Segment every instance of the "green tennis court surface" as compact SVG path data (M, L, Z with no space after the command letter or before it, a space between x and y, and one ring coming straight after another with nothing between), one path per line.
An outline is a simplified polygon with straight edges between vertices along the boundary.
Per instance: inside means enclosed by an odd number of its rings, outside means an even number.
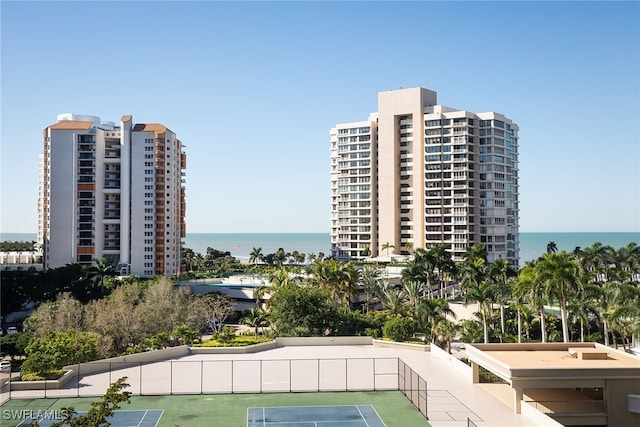
M247 427L345 427L386 427L372 405L346 405L344 406L309 406L287 407L256 407L248 408L247 417Z
M151 409L164 409L163 413L157 424L158 427L189 427L194 426L243 427L247 426L248 408L280 407L347 406L372 406L386 427L429 427L429 423L400 391L376 391L374 392L324 392L244 394L176 395L132 396L130 404L122 404L120 411L138 411L144 412ZM0 427L18 427L25 419L28 412L61 412L62 408L73 407L79 412L90 410L91 403L100 397L85 397L81 398L12 399L0 406ZM290 424L272 425L276 427L294 427ZM319 422L317 427L328 427ZM358 427L349 423L347 427Z
M117 410L112 417L105 418L113 427L153 427L157 426L164 410ZM62 421L61 419L56 419L58 414L54 412L47 412L39 415L35 415L19 424L18 427L27 426L34 421L38 421L38 426L49 427L54 423ZM79 412L78 415L86 414L86 412Z

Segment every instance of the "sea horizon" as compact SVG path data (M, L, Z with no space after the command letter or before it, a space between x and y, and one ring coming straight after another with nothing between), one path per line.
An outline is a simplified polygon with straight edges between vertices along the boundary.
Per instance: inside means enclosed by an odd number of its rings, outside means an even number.
M205 253L208 247L227 252L242 261L248 260L251 252L254 248L260 247L263 254L273 253L282 247L286 252L296 251L306 254L323 252L327 257L330 253L330 233L315 232L305 233L274 233L262 232L258 233L244 232L242 233L187 233L184 246L198 253ZM597 242L618 249L632 242L640 244L640 232L572 232L520 232L520 263L521 267L527 261L535 260L544 253L549 242L554 241L558 251L572 251L577 247L585 248ZM36 233L7 233L1 232L0 241L31 241L36 239Z

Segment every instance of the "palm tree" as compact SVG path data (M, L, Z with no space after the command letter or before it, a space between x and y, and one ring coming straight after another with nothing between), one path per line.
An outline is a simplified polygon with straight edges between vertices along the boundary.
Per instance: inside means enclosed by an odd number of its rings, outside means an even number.
M451 353L451 344L452 340L461 330L462 327L446 318L437 323L435 327L435 332L437 336L441 336L447 343L447 350L450 355Z
M451 255L447 250L445 244L439 243L430 248L431 255L433 258L435 267L437 268L438 274L438 278L440 289L440 297L444 297L445 291L445 275L449 273L455 273L456 269L456 265L452 259Z
M537 310L539 314L541 330L541 335L542 343L547 343L546 319L545 318L544 299L546 295L544 285L538 280L536 266L538 261L533 261L526 264L520 271L514 289L514 295L520 299L527 300L531 306Z
M412 253L414 245L413 242L407 242L404 247L404 249L410 256Z
M573 317L580 325L580 341L582 344L585 340L585 325L589 326L589 320L593 317L598 317L598 312L596 303L597 291L597 285L587 285L578 290L568 303L568 308Z
M403 280L416 281L425 283L425 291L428 291L429 296L432 297L433 290L433 286L437 281L437 276L435 272L435 259L432 252L418 247L415 252L413 260L408 262L407 266L402 273Z
M395 314L399 314L405 304L406 300L406 295L404 291L400 289L395 288L391 286L385 286L381 288L379 298L380 298L383 308L390 311Z
M495 294L496 300L500 305L501 342L505 342L505 331L506 327L505 322L505 307L509 298L512 294L512 290L514 282L509 279L516 275L509 262L505 260L500 259L493 262L490 267L489 275L490 279L495 285Z
M614 250L609 246L602 245L600 242L595 242L594 244L580 251L576 257L579 262L584 273L586 275L585 280L588 281L592 278L597 281L605 281L606 279L607 266L610 265L613 259Z
M264 298L265 294L269 293L272 289L268 286L262 285L257 287L256 286L253 290L255 299L256 299L256 307L260 309L260 301Z
M488 280L484 280L480 282L468 282L463 286L462 291L463 299L465 303L473 302L477 302L479 306L479 313L482 321L484 336L484 343L489 343L488 321L492 313L492 306L495 297L493 285Z
M334 301L342 301L348 310L350 308L348 303L351 297L357 293L357 285L359 277L359 273L354 262L343 263L331 258L324 260L318 260L306 267L309 275L308 282L315 285L325 288L329 290Z
M389 249L395 249L395 246L388 242L386 242L381 246L381 250L386 250L387 254L387 257L389 254Z
M115 274L113 270L114 267L113 264L108 261L103 257L93 261L95 265L91 269L95 275L94 277L98 280L99 286L102 292L102 295L104 295L105 286L104 285L104 277L107 276L113 275Z
M264 258L261 247L253 247L251 252L250 255L249 262L255 264L262 262Z
M403 289L407 297L407 301L412 310L413 317L417 317L418 305L418 300L424 295L425 291L425 285L423 282L407 280L403 280Z
M285 287L292 283L289 274L289 273L285 267L281 266L281 267L275 269L269 272L268 279L271 284L273 288Z
M430 325L430 341L435 343L436 337L437 327L440 322L446 321L447 316L453 317L455 319L456 315L449 307L448 302L443 298L439 298L435 299L421 299L418 301L417 312L417 318L422 323Z
M563 251L559 253L544 253L536 266L536 272L539 279L545 286L546 294L558 299L560 306L560 311L562 323L563 339L565 343L569 342L567 302L581 286L580 281L580 270L579 266L569 253Z
M273 259L277 266L280 267L285 263L289 255L289 254L285 252L283 248L278 248L278 249L274 254Z
M554 241L550 241L547 245L546 249L546 253L556 253L557 251L557 246L555 242Z
M245 325L253 327L255 332L255 336L258 337L258 331L260 327L268 326L268 313L260 308L249 308L243 312L240 322Z
M192 271L194 266L196 253L191 249L186 247L182 249L182 258L186 267L187 271Z
M360 273L360 280L363 287L365 291L365 311L368 312L371 296L376 295L379 290L381 278L381 273L379 269L370 266L366 266Z
M486 262L487 260L487 253L486 246L480 242L479 244L475 244L466 248L464 258L465 261L474 261L481 258Z

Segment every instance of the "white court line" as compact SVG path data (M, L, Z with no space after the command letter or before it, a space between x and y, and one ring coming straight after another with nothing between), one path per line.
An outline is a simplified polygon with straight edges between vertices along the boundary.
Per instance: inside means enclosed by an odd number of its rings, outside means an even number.
M140 426L144 419L147 415L149 411L147 410L146 409L141 419L140 418L140 422L137 425L137 427L141 427Z
M377 411L373 405L369 405L373 410L378 417L378 418L382 423L384 427L386 427L386 423L385 425L384 421L377 412Z
M158 427L157 426L164 413L164 409L161 409L160 412L160 416L157 418L156 423L154 427Z
M358 405L355 405L360 415L364 421L366 425L366 427L370 427L366 419L361 412Z

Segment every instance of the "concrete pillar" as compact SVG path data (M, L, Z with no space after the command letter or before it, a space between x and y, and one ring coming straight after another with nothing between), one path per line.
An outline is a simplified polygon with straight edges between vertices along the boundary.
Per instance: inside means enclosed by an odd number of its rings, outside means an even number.
M522 386L512 385L514 392L514 410L516 414L521 414L521 403L523 399L523 390Z
M479 366L476 362L472 362L471 364L472 368L472 381L474 384L480 382Z

